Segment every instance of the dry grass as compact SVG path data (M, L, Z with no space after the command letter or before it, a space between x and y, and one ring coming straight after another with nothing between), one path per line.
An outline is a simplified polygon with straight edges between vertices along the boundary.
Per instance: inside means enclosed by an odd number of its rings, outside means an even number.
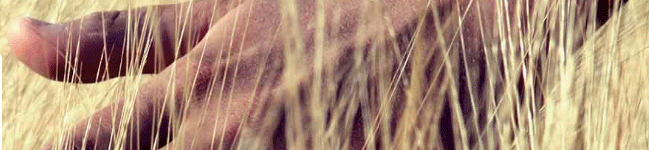
M349 135L337 132L335 127L328 126L321 114L326 110L334 110L333 115L341 117L350 114L345 109L362 107L366 129L386 133L390 130L397 130L397 140L388 139L386 134L380 134L385 148L409 149L414 148L429 149L437 146L436 123L421 121L436 117L439 104L444 95L428 94L433 85L440 85L438 90L452 93L447 98L451 106L457 149L469 149L470 133L484 136L477 149L492 149L496 145L501 149L649 149L649 66L649 51L645 51L649 46L649 0L630 0L629 5L603 28L597 31L591 28L585 35L579 35L573 30L581 23L593 26L594 22L581 22L575 16L572 1L551 3L548 10L538 9L536 17L531 19L530 26L537 26L545 16L555 25L543 30L537 30L521 37L502 29L498 31L504 38L495 40L493 45L483 47L489 58L503 61L489 61L488 78L501 80L492 86L472 88L489 91L497 87L501 94L481 93L470 97L498 97L481 99L489 102L471 102L472 106L484 104L484 112L490 127L479 133L470 127L477 117L462 117L457 93L456 80L442 80L429 86L420 83L426 79L421 76L425 70L425 56L432 53L418 49L425 45L413 46L409 70L400 79L408 79L410 84L401 88L406 93L403 116L395 129L389 129L389 117L395 112L389 106L394 87L391 74L372 67L381 68L388 54L374 53L367 54L371 59L357 61L342 88L349 89L339 100L354 100L368 97L367 93L353 89L367 89L369 78L361 77L368 74L376 75L378 90L376 101L357 101L336 105L329 102L333 89L322 88L331 76L315 74L307 109L289 107L287 126L296 132L288 138L289 146L299 148L309 144L305 137L310 137L315 148L324 149L341 144L339 140ZM59 136L72 125L91 115L95 111L120 98L131 98L138 84L146 81L147 76L130 76L96 84L82 85L50 81L33 73L10 54L7 44L7 37L3 34L0 38L0 53L3 58L2 113L3 149L36 149ZM149 4L170 3L174 1L140 1L134 2L123 0L108 2L98 1L45 0L28 0L14 1L0 1L0 33L5 33L8 21L19 16L28 16L51 22L61 22L80 17L96 11L125 8ZM300 63L302 54L300 48L304 45L296 44L287 55L287 66L284 73L286 78L298 78ZM315 68L327 70L321 59L322 49L328 49L326 42L316 30L315 55ZM456 78L450 68L471 66L449 66L451 62L439 61L447 70L441 75L450 79ZM301 124L298 114L309 114L313 123ZM575 42L583 38L587 39L582 49L576 49ZM520 80L523 84L523 95L515 89ZM547 53L542 53L544 45L551 50ZM542 74L542 82L532 79ZM542 60L523 59L524 55ZM297 93L298 86L287 89ZM288 99L297 99L297 95L289 95ZM301 126L306 126L311 130L299 130ZM423 100L428 100L425 106L418 103ZM542 94L544 103L537 101ZM505 73L497 71L501 65ZM360 53L353 58L360 60ZM523 78L519 78L519 72L523 72ZM359 67L364 65L373 66L368 68ZM373 124L382 124L379 128ZM298 101L287 101L291 104ZM317 144L323 141L327 144Z

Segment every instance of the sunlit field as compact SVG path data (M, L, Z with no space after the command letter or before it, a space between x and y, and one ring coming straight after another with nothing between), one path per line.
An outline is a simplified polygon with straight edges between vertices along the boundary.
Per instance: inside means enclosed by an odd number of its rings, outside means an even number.
M322 61L325 56L323 51L336 48L333 40L316 37L312 49L305 50L300 40L288 40L284 59L283 82L283 102L285 117L286 146L290 149L350 149L349 140L354 140L350 131L355 116L359 116L364 123L365 137L377 140L366 140L364 147L371 149L442 149L452 147L456 149L531 149L535 150L568 149L649 149L649 50L649 0L630 0L613 13L608 21L599 28L594 20L584 18L596 16L594 5L583 8L576 6L578 2L566 0L536 0L534 12L525 12L528 21L516 27L497 21L490 30L502 38L481 40L487 43L478 47L486 59L482 73L462 75L458 70L474 68L470 63L458 63L458 58L468 59L457 51L477 45L462 45L464 36L455 31L464 13L451 11L445 21L436 20L430 21L445 29L446 33L440 33L434 44L418 43L417 35L410 36L414 42L407 49L395 50L385 45L366 47L368 53L355 53L349 57L348 66ZM0 54L2 58L2 148L7 150L40 149L48 143L65 143L65 131L102 108L120 99L132 101L137 94L138 87L153 76L138 74L138 67L133 67L126 76L91 84L80 84L52 81L35 73L13 56L9 48L7 33L9 22L18 17L30 17L55 23L76 19L97 11L120 10L155 4L169 4L183 2L175 0L122 0L100 1L46 0L1 0L0 5ZM244 123L235 149L253 149L266 148L268 131L256 131L246 128L252 126ZM396 42L395 35L358 35L359 41ZM449 137L439 134L442 118L454 130ZM262 125L271 127L281 120L276 115L267 115ZM460 80L460 76L474 80L480 78L488 82L477 85ZM304 75L300 69L312 67L318 69L314 75ZM122 131L115 131L115 142L124 141ZM494 12L519 11L523 9L507 10L498 6ZM454 144L444 143L442 138L453 138ZM312 63L304 63L302 57L314 58ZM373 17L364 18L369 24L376 23ZM337 67L347 67L342 76ZM496 14L493 19L509 20ZM504 0L493 0L501 5L505 6ZM365 16L372 16L373 11L367 11ZM365 43L356 43L356 47L363 47ZM314 28L322 28L323 24L316 24ZM404 108L395 110L394 104ZM591 11L577 11L584 8ZM286 37L296 36L291 33Z

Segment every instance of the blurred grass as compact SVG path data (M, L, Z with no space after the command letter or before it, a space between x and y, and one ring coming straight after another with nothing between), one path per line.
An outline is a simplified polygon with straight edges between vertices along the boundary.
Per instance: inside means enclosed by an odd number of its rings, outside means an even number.
M535 73L533 67L522 69L515 66L523 61L514 54L503 55L500 59L507 60L504 70L511 72L530 71L523 78L534 78L534 73L546 75L543 84L537 84L531 80L508 78L504 80L507 98L500 103L490 106L489 114L493 119L495 128L484 133L501 138L488 140L493 143L479 149L486 149L494 145L500 145L499 149L649 149L649 76L649 54L646 50L649 44L647 10L648 2L631 0L629 10L618 20L614 19L605 29L595 33L592 29L588 39L581 50L565 49L571 47L569 39L561 39L567 34L578 33L558 33L565 30L548 31L564 36L549 41L551 52L545 56L542 64L546 70ZM136 1L120 0L108 1L36 0L6 0L0 2L0 51L3 58L2 113L4 119L2 124L3 134L2 149L39 149L45 142L58 136L71 125L87 117L100 108L132 93L142 79L134 77L119 78L96 84L81 85L50 81L34 73L11 56L7 44L6 30L9 20L19 17L31 17L50 22L61 22L84 16L95 11L124 9L135 6L177 2L156 0ZM427 139L425 134L433 134L437 131L420 129L430 125L413 124L404 119L396 130L400 132L403 144L391 143L405 147L432 148L424 142L435 138ZM537 95L525 95L520 99L512 92L517 80L524 80L526 92L540 87L545 99L544 105L538 106L539 110L532 106ZM412 97L425 93L426 87L415 85L409 88L408 108L412 108L421 97ZM316 129L313 134L302 133L298 137L305 136L314 138L317 143L326 138L316 135L331 134L332 129ZM312 115L316 117L319 111L332 108L321 108L317 106L335 107L323 103L314 103ZM569 28L579 23L574 19L557 23L558 27ZM381 75L380 70L357 70L354 74L374 73ZM457 137L458 150L465 146L466 137ZM423 65L415 63L411 68L413 72L422 71ZM421 119L407 110L403 118ZM525 49L536 55L540 55L536 47L530 46ZM317 43L316 52L328 48L322 43ZM421 77L411 76L411 83L418 83ZM320 128L326 126L322 121L312 126ZM415 62L423 60L423 57L413 57ZM316 57L316 65L321 65L320 57ZM379 113L393 113L390 108ZM537 41L521 41L531 45ZM459 128L461 132L466 134L467 128ZM381 76L380 78L390 80L391 76ZM314 102L319 102L318 96L313 96ZM512 73L504 76L511 77L519 75ZM513 107L518 103L524 103L519 107ZM314 87L319 87L321 83L316 82ZM298 143L305 139L296 138ZM450 102L457 102L456 96ZM316 76L316 81L324 77ZM317 122L325 118L315 118ZM411 144L409 140L419 140ZM520 119L515 121L513 115ZM428 111L422 111L426 116Z

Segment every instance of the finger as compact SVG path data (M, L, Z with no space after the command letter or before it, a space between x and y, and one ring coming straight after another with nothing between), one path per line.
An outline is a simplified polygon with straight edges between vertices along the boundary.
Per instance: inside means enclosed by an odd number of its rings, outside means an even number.
M12 27L9 31L9 43L14 54L29 67L45 77L61 81L80 82L95 82L127 74L128 69L136 72L149 73L155 73L169 65L178 57L183 55L197 43L205 34L209 28L210 20L217 20L231 8L230 4L235 5L240 2L207 0L198 2L143 7L130 10L98 12L83 18L60 24L53 24L29 18L20 19L12 23ZM141 64L144 59L142 70L133 65Z
M72 130L65 132L61 138L60 143L51 143L44 149L114 149L121 146L125 149L137 149L141 150L154 149L166 144L169 135L169 118L166 112L162 112L162 105L152 103L145 97L141 96L132 103L125 101L120 101L102 109L94 114L89 118L77 124Z
M178 99L179 106L187 108L179 110L179 114L184 114L181 128L174 137L172 144L165 147L167 149L214 149L231 147L243 121L248 115L248 111L265 102L268 98L269 92L255 92L259 91L267 91L277 85L281 70L276 67L270 67L273 61L281 60L282 52L273 48L272 40L279 25L279 8L276 2L269 2L247 1L228 13L215 24L205 37L189 54L175 62L177 73L173 73L174 68L169 68L159 74L160 78L171 78L177 85L176 93L185 93L191 96L188 100Z
M235 106L230 106L232 111L230 112L226 112L226 104L221 103L222 107L219 109L212 106L217 105L213 103L210 107L202 107L206 109L195 108L190 108L187 113L190 115L183 119L180 129L174 133L173 141L163 147L163 149L206 149L204 150L213 149L229 149L234 142L234 137L238 134L239 126L243 118L239 118L243 115L246 106L241 105ZM243 100L245 99L250 95L237 95L236 99ZM218 103L215 100L214 103Z

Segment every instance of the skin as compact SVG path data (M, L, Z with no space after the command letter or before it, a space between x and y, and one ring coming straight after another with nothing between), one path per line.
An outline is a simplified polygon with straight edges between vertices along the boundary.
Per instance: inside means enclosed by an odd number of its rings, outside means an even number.
M153 40L154 46L149 48L135 47L135 52L150 51L141 73L152 73L156 74L140 88L133 106L132 123L124 128L127 132L126 141L122 146L129 149L207 149L228 148L232 146L244 118L253 123L262 119L265 115L250 115L257 111L263 112L282 102L287 95L279 94L286 87L281 84L289 81L306 82L314 73L313 69L288 78L282 73L290 68L283 67L284 51L291 43L286 41L291 32L280 26L289 24L283 23L279 0L261 0L227 1L207 1L168 5L160 5L135 10L135 16L144 16L148 11L159 19L155 26L151 26L160 37ZM126 11L110 11L102 13L96 13L78 20L57 24L51 24L28 18L20 19L12 23L13 27L9 31L9 43L15 56L33 70L47 78L60 81L90 83L125 75L128 57L122 47L128 20ZM454 37L450 32L437 34L436 31L462 31L465 40L449 44L461 48L466 57L454 56L458 67L467 63L469 67L459 70L460 84L486 85L484 81L469 78L462 74L478 75L484 69L483 46L500 36L489 29L495 28L492 19L484 16L495 16L495 12L488 9L496 5L490 0L476 1L478 7L467 8L469 1L458 1L436 0L430 4L439 10L442 20L451 23L439 30L430 22L424 24L425 32L421 35L426 47L438 47L436 38L439 34L449 41ZM341 50L324 51L324 62L333 62L334 73L345 73L344 66L350 66L351 62L346 60L353 56L353 49L347 49L358 43L355 31L359 26L359 13L363 6L358 0L347 0L337 7L326 2L326 24L333 24L333 10L340 9L340 34L326 33L326 38L344 41L334 46ZM89 118L77 124L70 132L73 147L79 150L84 142L87 148L108 149L111 131L117 129L125 101L120 100L95 113ZM390 25L396 33L411 35L418 19L426 12L426 1L412 0L382 0L384 7L383 13L390 19ZM313 49L315 29L307 27L315 22L316 3L312 0L304 0L297 3L298 25L307 49ZM174 22L187 5L193 5L188 26L178 26ZM180 121L180 129L172 136L167 131L171 119ZM359 139L351 141L352 149L360 149L365 141L357 132L353 132ZM313 51L307 51L302 58L307 66L313 66ZM455 6L469 13L461 26ZM74 67L75 77L65 78L65 74L70 71L69 64L76 64L83 67ZM378 27L366 30L364 34L370 35L386 30ZM102 60L101 55L105 50L111 57ZM442 138L451 139L451 132L444 132ZM169 98L164 98L172 90L176 96ZM172 42L181 38L185 41L177 45ZM141 23L136 25L141 29L149 26ZM114 123L109 122L114 115L118 117ZM106 45L102 31L106 28ZM151 142L158 142L157 147L151 147ZM184 36L176 36L184 28ZM74 60L66 63L66 55ZM170 90L170 80L176 86ZM78 51L71 51L75 46L79 45ZM70 39L66 38L69 33L74 36ZM168 143L163 139L174 138ZM282 144L271 147L283 148ZM482 90L473 86L475 92ZM516 15L512 10L507 15ZM517 20L512 19L511 24L515 24ZM396 72L397 68L387 68ZM459 92L469 92L467 88ZM406 44L408 40L397 44ZM469 98L460 96L460 100ZM446 148L454 144L445 144ZM44 149L51 149L51 144ZM178 143L194 143L182 145ZM329 31L335 28L327 27Z
M134 48L136 52L150 51L141 73L155 73L159 72L192 49L205 35L210 27L210 20L217 20L238 4L227 1L220 1L216 3L212 1L201 1L192 4L188 3L150 6L133 9L130 14L134 19L129 24L129 11L115 11L97 12L83 18L59 24L52 24L29 18L24 18L14 22L12 30L9 30L9 34L13 35L11 45L13 52L20 60L39 74L52 79L60 81L92 83L119 76L125 75L128 64L116 65L105 65L112 64L129 63L125 60L131 60L134 56L128 56L124 49L124 41L128 28L137 28L138 32L133 29L133 33L143 33L142 29L150 29L160 37L150 47L140 46ZM76 77L66 78L65 73L70 74L69 68L74 68ZM175 24L176 19L189 19L186 24ZM188 16L182 15L190 4L193 8ZM67 56L69 60L79 59L77 63L70 61L65 61ZM154 18L160 18L157 20L146 20L145 17ZM183 41L179 44L171 41L179 41Z

